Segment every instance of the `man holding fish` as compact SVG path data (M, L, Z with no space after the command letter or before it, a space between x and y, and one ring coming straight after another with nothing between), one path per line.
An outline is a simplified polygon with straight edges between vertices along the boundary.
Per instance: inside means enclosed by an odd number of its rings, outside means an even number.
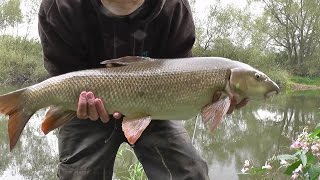
M49 73L53 76L72 71L100 67L100 61L131 55L136 56L147 56L159 58L179 58L191 56L191 50L195 38L193 21L188 1L184 0L58 0L43 0L39 14L39 30L44 53L45 66ZM120 144L127 141L122 131L121 126L121 115L115 111L114 116L110 118L100 98L94 96L94 92L88 92L84 89L80 96L77 113L78 117L62 127L59 131L59 163L58 175L60 179L112 179L114 161ZM208 169L206 163L199 155L194 148L184 127L180 122L166 121L152 121L135 144L133 148L149 179L208 179Z

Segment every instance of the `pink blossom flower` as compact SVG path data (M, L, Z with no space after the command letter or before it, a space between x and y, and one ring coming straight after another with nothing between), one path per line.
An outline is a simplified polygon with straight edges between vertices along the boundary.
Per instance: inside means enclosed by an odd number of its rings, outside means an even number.
M241 170L242 173L245 173L249 171L250 169L247 167L243 167Z
M285 165L283 166L288 165L288 162L284 160L281 160L280 163L280 165Z
M272 166L267 162L269 161L266 161L264 166L262 166L262 170L263 169L271 170L272 168Z
M313 144L311 147L312 152L318 152L319 150L318 144Z
M306 151L309 151L309 144L307 143L302 143L302 149Z
M317 142L313 143L313 145L311 147L312 153L317 156L318 153L319 155L320 151L320 144Z
M244 166L241 170L242 173L245 173L249 171L252 166L252 162L251 164L250 160L245 160L245 161L243 165Z
M301 145L300 141L297 141L293 142L293 143L290 147L294 149L300 149L302 147L302 143Z
M292 173L293 173L291 177L293 179L297 179L299 177L300 173L303 173L302 168L303 170L303 166L301 163L298 167L298 168L295 169Z
M299 173L296 173L294 171L291 177L291 179L297 179L299 177Z
M299 168L296 168L294 172L299 173L300 172L304 172L302 171L303 165L301 164L297 167Z
M249 160L245 160L244 167L250 167L250 161Z

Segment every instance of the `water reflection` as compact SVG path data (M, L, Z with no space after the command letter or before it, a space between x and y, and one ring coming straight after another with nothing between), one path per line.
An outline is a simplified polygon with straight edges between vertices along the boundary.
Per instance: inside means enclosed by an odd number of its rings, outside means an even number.
M201 122L195 123L195 120L185 121L185 125L192 138L194 132L194 144L201 154L208 162L210 177L213 179L248 179L248 176L239 175L242 166L245 159L253 159L256 165L263 165L265 160L277 153L287 151L292 139L306 126L313 128L316 124L320 122L320 101L319 92L314 92L310 94L303 93L286 96L284 95L275 97L272 101L260 102L251 102L244 108L235 112L224 121L215 132L210 133ZM29 122L24 131L21 139L12 153L9 153L8 145L7 126L7 122L4 118L0 118L0 179L43 179L56 179L57 163L57 139L54 131L45 137L40 130L40 119L44 116L44 112L40 112ZM128 146L122 146L116 162L114 179L124 179L130 177L128 170L132 164L138 162Z
M258 102L250 102L246 108L232 114L232 116L227 118L212 136L208 136L207 130L200 128L196 133L195 144L201 152L204 158L208 161L211 177L215 177L215 179L246 179L246 176L238 176L243 165L244 160L249 159L253 159L256 165L263 165L267 159L279 152L288 151L288 146L293 138L306 126L313 127L320 122L319 106L320 98L315 91L314 96L307 97L302 95L286 96L280 96L264 103ZM194 125L192 122L187 121L187 127L191 133Z
M7 121L3 118L1 118L0 131L0 155L1 159L0 164L0 179L46 179L48 180L53 179L57 179L55 175L57 166L57 139L53 132L48 135L49 136L44 136L39 127L40 119L44 116L44 112L42 111L33 116L29 123L26 127L18 143L13 152L9 152L8 138L7 127Z

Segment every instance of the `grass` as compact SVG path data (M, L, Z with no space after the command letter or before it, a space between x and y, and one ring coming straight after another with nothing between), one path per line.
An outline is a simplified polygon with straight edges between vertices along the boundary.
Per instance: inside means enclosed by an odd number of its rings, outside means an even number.
M119 178L125 180L146 180L147 178L142 165L138 160L133 150L130 146L126 144L122 144L119 149L117 154L116 161L115 165L117 170L115 171L115 175L116 179Z
M320 86L320 77L304 77L296 76L292 76L290 79L291 82L301 84L311 85Z
M309 90L305 91L291 91L287 93L290 93L290 95L295 96L312 97L310 98L315 97L317 97L319 93L319 90Z

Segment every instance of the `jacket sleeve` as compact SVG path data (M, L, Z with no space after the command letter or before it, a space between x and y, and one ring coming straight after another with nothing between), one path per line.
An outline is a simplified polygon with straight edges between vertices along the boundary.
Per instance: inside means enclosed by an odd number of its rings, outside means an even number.
M50 75L54 76L72 71L83 69L87 67L86 58L86 51L85 47L81 45L81 40L77 39L73 33L77 33L72 30L70 19L69 20L65 15L60 13L64 11L62 9L58 9L57 2L56 0L43 0L40 7L39 16L39 22L38 26L39 34L43 50L44 60L44 65Z
M168 51L165 53L171 57L169 58L179 58L188 57L192 56L192 50L191 52L195 39L195 27L189 4L187 0L181 0L179 1L181 2L176 5L172 15L172 19L171 22L169 35L168 40L166 51Z

